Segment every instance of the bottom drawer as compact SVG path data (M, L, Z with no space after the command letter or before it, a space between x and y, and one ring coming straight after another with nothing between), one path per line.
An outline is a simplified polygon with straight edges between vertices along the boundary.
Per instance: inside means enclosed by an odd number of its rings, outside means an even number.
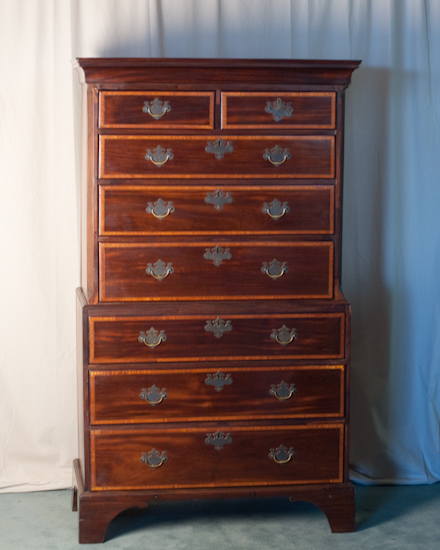
M283 485L305 483L324 483L343 482L343 457L344 425L340 423L331 424L288 426L221 426L124 430L91 430L91 442L92 490L174 489L172 488Z

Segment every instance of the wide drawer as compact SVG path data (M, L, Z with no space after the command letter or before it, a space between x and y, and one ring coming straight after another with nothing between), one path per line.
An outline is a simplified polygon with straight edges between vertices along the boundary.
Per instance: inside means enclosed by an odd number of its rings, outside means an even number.
M119 186L101 185L100 190L100 236L148 235L212 235L224 233L235 234L332 234L334 230L334 186L304 186L293 187L275 185L258 187L218 186Z
M344 366L318 366L249 368L223 365L219 368L175 369L149 369L131 371L111 370L90 371L90 404L91 424L178 422L198 420L220 420L286 418L341 417L344 413Z
M212 129L214 122L214 92L134 92L106 91L100 93L100 128L148 128L152 130L156 128L183 129L187 128L196 129Z
M229 136L171 136L167 135L154 137L132 136L100 135L99 178L175 178L180 177L203 178L209 177L284 178L288 177L303 178L335 178L335 136Z
M91 468L92 490L123 490L161 488L252 486L271 485L284 485L302 483L325 483L341 482L343 477L343 456L344 424L299 426L257 426L243 427L215 425L210 427L158 428L131 430L91 430Z
M246 92L223 92L222 97L222 129L272 129L276 128L303 129L331 129L335 127L335 92L308 92L278 93L256 92L252 93Z
M100 298L101 302L118 301L193 300L262 299L290 299L333 298L333 242L296 242L292 243L254 242L239 243L229 242L218 244L211 242L193 243L181 242L164 244L152 243L100 243Z
M239 360L244 359L266 360L303 358L308 359L343 359L345 352L345 313L287 314L280 315L244 314L223 315L220 303L217 312L213 316L191 315L144 316L134 317L89 316L89 363L132 363L151 362Z

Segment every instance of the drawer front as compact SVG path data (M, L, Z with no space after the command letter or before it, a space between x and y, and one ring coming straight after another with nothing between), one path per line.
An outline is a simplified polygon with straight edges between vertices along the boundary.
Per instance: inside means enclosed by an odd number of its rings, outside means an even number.
M306 483L341 482L343 474L343 450L344 424L315 425L290 427L286 426L234 427L233 426L212 425L204 428L121 430L91 430L92 479L92 490L121 490L163 488L255 486Z
M136 301L179 300L275 299L333 298L333 242L273 243L243 243L229 242L219 245L212 241L201 243L138 244L128 243L100 243L100 301Z
M218 144L219 136L157 136L153 137L101 135L100 140L100 178L175 178L179 177L206 178L244 177L249 178L335 178L335 136L221 136L222 142Z
M222 315L220 303L217 312L210 317L194 315L123 317L89 317L90 341L89 362L93 364L188 361L253 360L296 359L343 359L345 340L345 315L341 313L266 315Z
M156 128L167 129L212 129L214 124L214 92L133 92L108 91L100 93L100 128L147 128L152 130Z
M265 368L236 368L225 366L220 368L159 370L120 371L114 370L90 372L91 424L182 422L202 420L220 420L285 418L343 417L344 379L344 366L269 367Z
M105 236L146 235L197 235L236 234L246 235L253 234L334 234L334 186L300 186L295 188L284 186L241 187L225 186L218 187L208 186L117 186L101 185L100 190L100 235Z
M222 97L222 129L272 129L276 128L303 129L335 129L335 92L303 92L272 94L264 93L232 92L223 92Z

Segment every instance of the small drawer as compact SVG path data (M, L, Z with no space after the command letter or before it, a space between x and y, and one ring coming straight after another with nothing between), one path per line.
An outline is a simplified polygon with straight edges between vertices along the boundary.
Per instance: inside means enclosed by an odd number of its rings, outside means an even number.
M319 186L232 186L223 184L219 186L120 186L100 185L100 236L148 235L210 235L227 234L232 235L269 234L334 234L334 186L323 185Z
M99 177L104 179L119 178L215 178L236 177L261 179L266 178L286 178L333 179L335 175L335 136L329 136L204 136L172 136L168 135L151 137L133 136L100 135L100 152Z
M100 93L100 128L147 128L152 130L156 128L167 129L213 129L214 123L214 92L134 92L106 91Z
M223 364L216 368L179 369L123 371L119 370L90 371L90 397L91 425L106 424L205 421L283 418L341 417L344 413L344 366L261 367L243 368Z
M186 242L161 244L155 243L100 243L100 302L128 301L262 299L329 299L333 297L333 242L292 242L288 243L266 242L247 242L243 243L206 241L199 243Z
M305 359L343 359L345 354L345 313L287 314L282 315L244 314L234 314L222 313L222 306L220 302L212 315L148 315L136 317L132 316L89 316L89 363L102 364L198 361L247 360Z
M293 485L301 483L332 483L343 482L343 455L344 425L340 423L302 426L241 426L214 424L207 427L132 429L107 429L91 431L91 468L92 490L174 489L178 488L255 486L268 485Z
M223 92L222 97L222 128L227 130L236 129L273 129L277 128L302 129L335 129L335 100L336 96L334 92L300 92L288 93L282 92L278 93L256 92L252 93L244 92Z

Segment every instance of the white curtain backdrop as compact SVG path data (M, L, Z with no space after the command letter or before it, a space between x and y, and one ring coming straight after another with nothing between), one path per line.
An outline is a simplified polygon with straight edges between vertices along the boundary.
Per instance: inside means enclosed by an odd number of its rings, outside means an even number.
M362 59L347 93L345 168L343 264L343 290L353 306L353 335L351 457L352 479L365 483L432 483L440 476L440 0L0 0L0 247L2 301L0 335L0 491L29 491L70 487L72 460L77 456L75 350L75 289L79 284L79 162L79 90L70 60L76 57L182 57Z

